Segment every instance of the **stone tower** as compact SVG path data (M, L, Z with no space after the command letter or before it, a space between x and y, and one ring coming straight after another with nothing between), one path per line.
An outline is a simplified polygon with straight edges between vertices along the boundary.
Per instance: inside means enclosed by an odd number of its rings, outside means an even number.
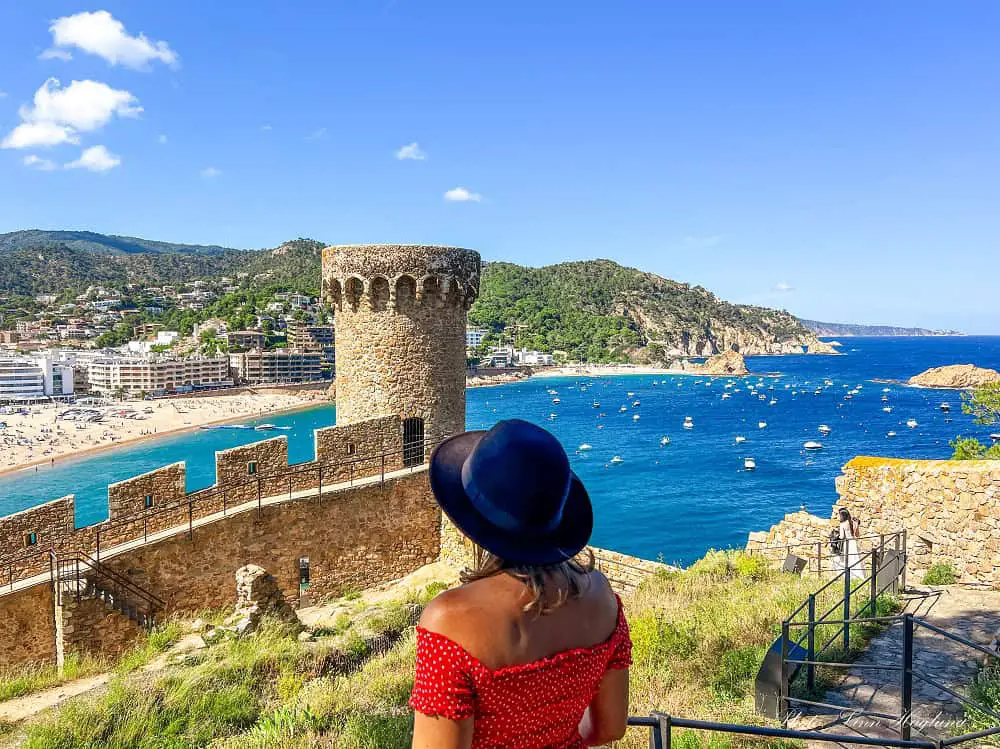
M428 449L445 437L465 430L465 332L467 311L478 295L481 264L479 253L461 248L413 245L328 246L322 253L322 292L324 301L334 310L336 357L336 401L338 426L379 415L399 415L404 421L404 444L407 432L419 431Z

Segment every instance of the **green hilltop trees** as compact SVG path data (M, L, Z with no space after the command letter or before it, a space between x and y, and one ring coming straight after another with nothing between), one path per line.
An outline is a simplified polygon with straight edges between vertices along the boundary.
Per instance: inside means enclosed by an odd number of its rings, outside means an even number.
M982 425L991 425L1000 423L1000 383L993 383L962 394L962 405L963 413L974 416L975 423ZM1000 459L1000 444L990 446L984 445L976 438L958 436L951 444L954 450L953 459L960 460L991 459Z

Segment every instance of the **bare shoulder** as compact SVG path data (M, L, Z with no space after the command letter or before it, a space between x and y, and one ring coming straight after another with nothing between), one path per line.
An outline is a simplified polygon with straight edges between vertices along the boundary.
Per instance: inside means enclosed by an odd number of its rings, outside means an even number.
M443 591L424 607L419 620L419 626L427 630L451 637L456 627L456 622L463 618L468 608L468 597L467 592L463 586Z
M589 573L590 585L586 596L592 600L592 605L605 616L617 616L618 608L618 599L605 575L600 571L595 569Z

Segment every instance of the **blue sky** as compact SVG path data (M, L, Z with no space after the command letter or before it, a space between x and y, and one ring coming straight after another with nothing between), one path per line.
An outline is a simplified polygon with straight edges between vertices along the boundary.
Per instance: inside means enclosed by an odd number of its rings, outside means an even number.
M0 3L0 143L0 232L24 228L75 228L177 241L263 248L300 235L335 243L402 241L454 244L478 248L485 257L535 265L603 256L708 288L726 299L781 307L817 319L955 327L969 332L1000 333L996 264L1000 254L1000 117L1000 4L977 2L721 2L344 0L281 2L105 2L97 5L34 0Z

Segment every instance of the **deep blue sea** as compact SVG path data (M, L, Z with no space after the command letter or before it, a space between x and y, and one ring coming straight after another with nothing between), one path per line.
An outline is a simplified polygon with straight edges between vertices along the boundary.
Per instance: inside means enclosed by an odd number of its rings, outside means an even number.
M948 338L844 338L841 356L753 357L747 362L754 375L742 378L704 378L693 376L635 375L593 378L539 378L516 384L469 390L467 428L487 428L501 418L520 417L543 424L561 439L594 501L596 520L594 544L633 554L687 564L712 547L743 546L749 531L764 529L801 506L825 515L836 498L834 480L843 464L858 454L940 459L950 456L949 442L957 433L987 439L991 431L961 414L959 392L888 385L878 380L903 380L930 367L963 362L1000 369L1000 337ZM236 430L197 431L0 477L0 516L71 493L77 496L77 525L93 523L107 516L107 484L180 460L186 460L189 491L214 482L214 451L281 434L287 435L293 463L313 459L313 429L334 423L334 407L326 406L246 422L294 426L291 431L277 433ZM802 448L806 440L819 440L824 449L809 452ZM744 470L745 457L755 458L756 471ZM938 409L942 401L952 404L950 416ZM821 423L832 428L826 437L816 430ZM693 429L682 428L685 416L692 416ZM909 418L918 421L915 429L905 426Z

